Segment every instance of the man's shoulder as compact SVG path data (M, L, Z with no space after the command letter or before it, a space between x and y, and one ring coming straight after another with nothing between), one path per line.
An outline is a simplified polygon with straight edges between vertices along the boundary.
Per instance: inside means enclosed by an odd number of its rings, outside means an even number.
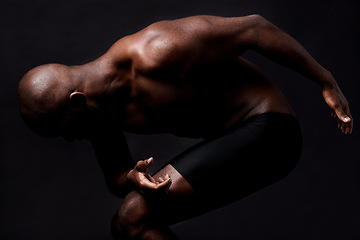
M199 42L194 33L185 27L183 23L179 23L178 20L170 21L166 20L166 21L157 22L151 25L137 33L131 36L132 40L129 46L129 52L136 67L151 69L165 68L176 66L174 65L180 66L189 64L192 60L196 52L200 50Z

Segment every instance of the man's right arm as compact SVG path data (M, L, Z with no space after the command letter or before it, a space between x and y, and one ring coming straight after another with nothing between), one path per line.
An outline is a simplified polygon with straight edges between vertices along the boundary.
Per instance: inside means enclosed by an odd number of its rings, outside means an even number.
M120 131L115 134L113 130L111 134L107 131L102 133L98 134L90 140L94 149L97 159L102 170L105 178L106 184L110 192L119 197L124 197L132 188L131 184L128 180L127 175L129 171L133 169L135 164L130 154L126 141L124 134Z
M112 131L103 131L90 140L93 146L97 158L104 175L107 187L111 193L121 198L125 197L130 191L136 190L144 194L146 192L166 192L171 184L171 180L168 174L163 178L156 180L148 174L148 169L153 162L153 158L138 161L136 164L132 158L124 135L122 131L110 130Z

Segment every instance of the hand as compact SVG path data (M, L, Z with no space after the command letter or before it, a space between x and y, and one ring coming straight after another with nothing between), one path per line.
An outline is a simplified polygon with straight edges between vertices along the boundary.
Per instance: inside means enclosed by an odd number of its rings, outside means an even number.
M323 96L326 102L332 110L331 111L331 116L335 118L337 117L338 119L338 126L344 134L350 133L351 134L352 133L353 125L353 121L349 108L348 103L345 97L338 86L334 80L332 84L324 85L322 90Z
M138 161L134 169L130 170L128 174L127 173L127 178L133 183L142 194L146 194L148 192L163 192L167 193L168 190L171 184L171 180L168 174L166 174L164 178L159 177L158 181L156 181L153 177L148 174L148 169L152 163L153 162L153 158L152 157L146 160Z

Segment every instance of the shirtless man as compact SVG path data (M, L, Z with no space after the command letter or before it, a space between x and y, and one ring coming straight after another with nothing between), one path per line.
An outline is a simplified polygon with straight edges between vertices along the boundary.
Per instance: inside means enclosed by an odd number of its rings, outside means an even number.
M157 22L134 34L118 40L104 55L92 62L79 66L68 66L57 64L42 65L31 70L24 76L19 85L20 111L27 125L39 134L46 137L62 136L66 139L88 139L92 143L110 191L125 199L111 222L114 239L177 239L167 226L201 214L240 199L283 178L294 168L300 156L302 140L299 125L292 110L279 90L270 79L255 66L239 56L250 48L280 64L296 71L320 85L325 100L332 110L332 116L338 118L338 126L344 134L351 133L353 123L347 102L330 72L317 63L299 43L259 15L228 18L210 16L196 16L170 21ZM152 177L147 171L154 158L134 163L129 151L122 131L125 131L144 134L159 133L171 133L179 136L204 138L204 141L181 154Z

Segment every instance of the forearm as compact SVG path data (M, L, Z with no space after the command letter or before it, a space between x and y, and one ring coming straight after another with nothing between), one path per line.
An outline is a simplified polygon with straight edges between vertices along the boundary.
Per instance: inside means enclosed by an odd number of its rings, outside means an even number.
M108 137L103 136L96 139L91 140L98 162L101 168L105 178L106 184L110 192L119 197L124 197L131 189L131 185L127 177L130 170L134 168L135 164L131 156L123 134L120 131L117 135L112 137L106 136Z
M104 175L106 185L109 191L116 196L122 198L126 196L129 192L133 190L133 186L127 177L129 172L133 169L135 165L133 161L129 159L115 159L114 156L109 156L109 155L105 158L104 156L100 157L97 153L97 158L100 166Z
M109 191L113 194L118 197L123 198L131 191L134 190L134 186L127 177L130 170L127 170L123 172L114 176L111 178L106 178L106 184L108 188Z
M347 100L340 89L331 73L319 64L308 52L305 48L294 39L276 27L265 19L262 18L253 30L250 47L265 56L284 66L288 67L296 71L317 83L321 86L324 99L332 110L332 116L337 116L339 120L338 126L344 134L352 132L353 123Z
M259 16L258 24L255 25L252 34L249 46L251 48L268 58L284 66L289 67L322 86L325 84L329 84L333 79L329 71L328 71L318 63L300 43L265 19Z
M224 60L241 55L244 51L252 49L258 52L268 58L282 65L292 69L321 85L327 82L331 79L331 74L315 60L303 46L293 38L265 19L259 15L255 14L249 16L228 18L211 16L198 16L190 19L195 27L191 32L192 39L197 39L200 43L194 41L186 45L195 46L203 51L194 51L197 49L192 49L192 53L199 53L198 61L205 63ZM191 55L196 57L196 54Z

